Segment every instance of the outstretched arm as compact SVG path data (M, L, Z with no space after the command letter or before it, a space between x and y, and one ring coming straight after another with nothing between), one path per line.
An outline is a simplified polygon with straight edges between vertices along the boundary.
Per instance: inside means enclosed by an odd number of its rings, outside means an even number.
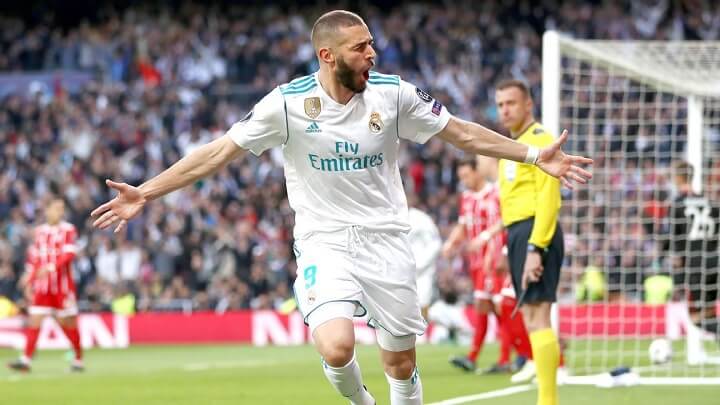
M230 136L226 134L195 150L158 175L142 184L139 188L146 199L150 201L191 184L201 179L213 174L243 153L243 149L233 142Z
M244 151L226 134L205 145L198 148L177 162L167 169L138 187L106 180L108 186L118 191L118 195L113 199L95 209L90 215L97 218L93 225L101 229L106 229L118 222L115 232L120 232L126 225L127 221L139 214L146 203L174 191L193 183L200 179L213 174L232 160L240 156Z
M451 117L444 129L438 134L440 138L466 152L522 162L535 164L548 174L560 179L565 186L572 188L571 180L584 184L592 177L591 173L578 166L582 164L592 164L593 160L579 156L565 154L561 148L568 136L566 129L562 134L553 144L540 150L505 137L498 133L478 124Z

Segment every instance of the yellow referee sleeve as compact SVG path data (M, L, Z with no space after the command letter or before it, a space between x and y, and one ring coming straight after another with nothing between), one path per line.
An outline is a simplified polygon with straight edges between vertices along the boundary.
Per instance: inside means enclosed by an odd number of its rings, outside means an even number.
M549 246L556 229L561 201L560 186L559 180L547 174L538 167L534 167L534 172L536 194L537 198L535 212L534 224L529 243L544 248ZM532 142L534 146L543 147L551 144L555 139L549 134L545 133L534 138Z

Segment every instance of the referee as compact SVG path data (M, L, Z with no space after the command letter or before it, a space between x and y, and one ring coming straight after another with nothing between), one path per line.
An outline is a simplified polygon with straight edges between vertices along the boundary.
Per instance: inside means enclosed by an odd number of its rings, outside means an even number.
M558 223L558 215L561 204L560 181L546 174L534 165L501 160L499 164L500 201L502 220L508 234L508 255L514 288L519 298L527 288L521 308L529 334L538 381L538 405L557 405L558 401L556 377L560 356L560 350L557 337L551 327L551 305L555 300L564 253L563 235ZM521 143L541 148L553 144L554 138L533 117L533 102L527 87L522 81L506 80L496 86L496 103L501 123L509 131L512 138Z

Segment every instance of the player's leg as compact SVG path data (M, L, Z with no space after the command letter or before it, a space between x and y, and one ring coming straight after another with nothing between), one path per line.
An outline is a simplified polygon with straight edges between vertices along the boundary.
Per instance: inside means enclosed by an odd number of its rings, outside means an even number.
M365 310L357 304L362 296L360 287L349 272L352 262L340 243L333 243L332 238L337 238L341 241L345 240L343 232L338 234L324 235L324 239L297 241L294 248L297 261L298 271L294 286L294 290L299 309L304 316L314 340L317 349L322 358L323 370L328 380L338 392L354 404L374 404L374 400L364 388L359 366L354 353L355 338L352 318L364 314Z
M517 347L515 336L513 334L513 325L510 318L510 312L507 311L508 299L507 294L514 296L511 279L509 273L507 257L507 247L503 247L498 256L498 260L496 270L494 277L493 294L493 311L498 323L498 332L500 348L499 358L496 364L487 371L490 372L500 372L504 373L512 370L511 359L512 349ZM525 364L528 358L525 354L518 353L518 361L522 361L521 366Z
M70 342L75 355L70 367L71 371L84 371L83 358L83 351L81 345L77 319L78 310L74 294L71 292L58 297L61 302L62 309L56 312L56 319Z
M18 359L7 364L9 368L18 371L24 371L26 372L31 370L31 363L35 352L41 325L45 316L52 314L52 308L48 307L31 306L28 311L28 315L27 324L25 330L25 335L26 339L23 353Z
M391 405L422 404L423 396L422 383L416 366L415 349L416 336L425 332L426 323L421 314L417 292L415 265L405 233L379 233L367 236L367 242L358 250L355 271L355 275L363 288L363 303L368 310L369 324L375 328L387 380L390 386Z
M391 396L390 401L391 405L414 405L423 403L423 394L422 385L416 363L416 355L415 348L416 334L399 337L394 336L383 328L377 328L376 333L386 378L390 386Z
M502 367L509 365L510 361L513 344L511 337L509 325L505 316L503 306L504 297L498 294L493 297L493 303L495 307L495 314L497 315L498 323L498 332L500 348L499 356L497 361L497 365Z
M702 302L701 309L698 314L698 318L695 322L699 327L714 335L717 342L720 343L720 324L717 312L718 289L720 288L718 283L720 268L715 260L708 259L709 264L705 266L702 277L701 285L698 289L700 293L699 301Z
M318 307L308 318L316 348L323 359L323 370L328 380L338 392L353 404L370 405L375 403L373 398L364 387L359 364L356 359L354 350L355 342L354 329L352 320L356 309L356 304L349 302L331 302Z
M474 281L474 333L469 352L466 356L457 356L450 359L452 365L465 371L474 371L476 367L477 358L482 349L486 337L488 325L488 317L492 308L491 293L487 287L488 279L484 271L480 270L471 271Z
M491 301L483 296L482 298L476 298L474 307L476 316L475 333L467 358L475 365L478 356L481 351L485 341L487 333L489 315L491 311L492 305Z
M9 368L19 371L30 371L31 362L35 352L40 330L43 320L46 316L52 315L58 306L56 300L52 295L35 291L30 301L31 303L28 309L28 315L27 324L25 330L26 340L23 353L18 360L8 364Z
M501 321L505 327L509 336L510 343L517 354L522 360L520 368L516 373L511 376L511 383L523 383L531 381L536 375L536 369L532 354L532 349L522 312L518 312L513 318L512 313L516 305L517 301L514 297L504 295L501 306Z

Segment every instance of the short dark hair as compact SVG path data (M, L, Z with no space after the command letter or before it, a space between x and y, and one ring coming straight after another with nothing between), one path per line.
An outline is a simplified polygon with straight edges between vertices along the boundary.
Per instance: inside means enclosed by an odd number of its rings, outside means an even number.
M477 168L477 158L474 156L465 156L458 162L457 167L458 168L465 166L469 166L472 170L476 170Z
M684 160L676 160L672 166L673 174L675 178L680 178L687 183L691 183L693 178L694 172L694 167L688 162Z
M515 79L507 79L499 82L496 86L496 90L504 90L508 88L516 88L520 90L523 95L527 98L531 97L531 95L528 87L523 81Z
M312 28L311 39L313 46L316 50L319 49L320 42L324 40L333 34L335 34L340 27L350 27L365 24L364 20L357 14L346 10L333 10L322 15L316 20Z

